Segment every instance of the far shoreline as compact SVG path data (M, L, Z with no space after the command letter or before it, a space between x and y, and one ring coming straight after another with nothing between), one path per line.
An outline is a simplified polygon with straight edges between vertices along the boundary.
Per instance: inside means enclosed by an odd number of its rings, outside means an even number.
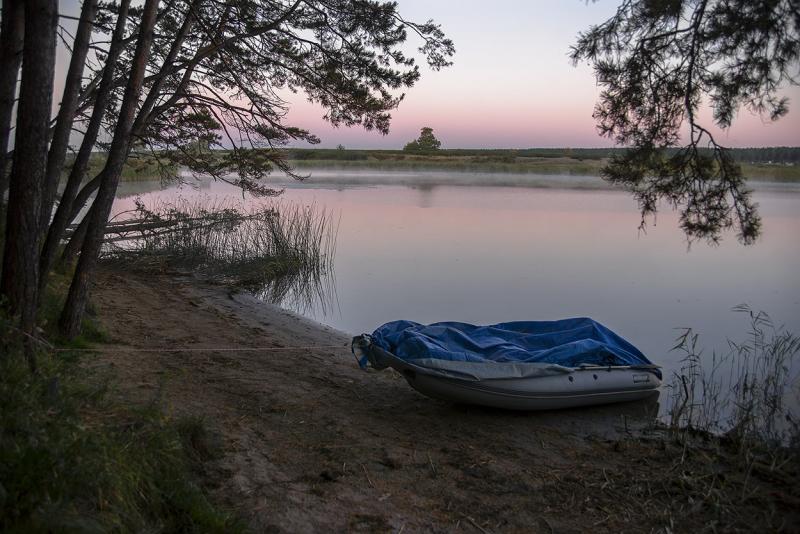
M534 171L526 172L483 169L477 167L453 169L430 167L372 166L355 162L346 166L339 162L307 162L293 168L301 179L296 179L280 172L274 172L264 179L264 184L273 188L290 188L394 187L428 188L439 187L481 187L558 189L592 191L625 191L622 187L611 184L602 178L599 173L578 173L567 170L549 173ZM213 178L206 176L193 176L189 171L182 171L178 178L165 181L151 173L128 173L122 181L121 197L163 189L182 183L202 187L213 182ZM751 177L746 180L755 191L794 190L800 182L800 174L795 179L776 179L768 177Z
M300 176L314 170L347 170L396 171L416 173L425 172L438 172L456 175L486 173L498 175L521 176L530 175L553 176L600 177L611 156L619 153L618 149L508 149L488 150L444 149L428 152L411 152L395 150L305 149L288 148L280 150L281 156ZM754 182L800 183L800 148L775 147L755 149L731 149L747 180ZM145 181L166 172L174 172L178 169L165 159L156 162L155 155L149 154L129 160L122 174L122 181ZM92 169L99 171L105 158L99 151L92 156ZM226 151L211 150L221 154Z
M288 162L296 169L303 171L318 169L395 171L417 172L434 171L453 173L489 173L519 175L542 175L600 177L607 160L584 161L560 158L556 161L549 160L519 163L487 162L469 162L459 161L414 159L408 160L305 160L289 159ZM800 166L792 165L742 164L742 170L748 181L787 183L800 182Z

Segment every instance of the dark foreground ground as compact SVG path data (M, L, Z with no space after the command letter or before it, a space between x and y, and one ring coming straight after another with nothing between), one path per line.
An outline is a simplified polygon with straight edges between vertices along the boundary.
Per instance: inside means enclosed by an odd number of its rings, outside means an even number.
M417 395L397 373L359 371L349 350L349 337L248 297L186 278L104 270L92 293L98 315L113 340L91 365L113 371L121 398L132 403L161 403L169 413L202 417L221 453L202 466L202 480L212 499L236 512L255 532L598 532L799 531L800 490L796 460L777 465L755 462L744 463L721 443L699 438L688 448L647 422L657 406L653 403L550 413L515 413L446 404ZM173 349L177 348L212 349L270 348L279 350L227 351L217 350L133 352L129 349Z

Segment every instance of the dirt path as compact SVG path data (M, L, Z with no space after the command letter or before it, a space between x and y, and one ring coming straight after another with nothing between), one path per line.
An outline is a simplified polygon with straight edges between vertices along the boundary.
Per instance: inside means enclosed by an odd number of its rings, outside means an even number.
M104 271L100 276L93 292L94 307L114 342L108 348L212 347L216 348L337 346L325 349L239 352L109 352L98 359L99 364L112 366L120 381L121 395L138 403L159 399L172 412L202 416L210 428L224 440L224 456L208 467L213 497L234 508L258 532L365 531L562 532L644 530L666 527L674 510L651 495L652 509L628 502L630 479L647 480L650 472L667 468L656 448L618 441L615 437L634 413L651 407L639 405L578 411L521 414L447 404L418 395L395 372L363 372L356 367L347 336L242 295L187 279Z

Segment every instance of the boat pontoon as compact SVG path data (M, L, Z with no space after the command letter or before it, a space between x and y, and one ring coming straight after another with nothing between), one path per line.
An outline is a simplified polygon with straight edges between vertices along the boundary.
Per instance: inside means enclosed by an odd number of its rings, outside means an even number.
M454 402L520 410L547 410L638 400L652 396L661 383L661 371L634 346L604 326L588 318L577 318L557 321L514 322L483 326L452 322L424 325L408 321L397 321L385 324L370 335L364 334L353 339L352 349L363 369L369 365L377 369L393 368L402 374L412 387L427 396Z

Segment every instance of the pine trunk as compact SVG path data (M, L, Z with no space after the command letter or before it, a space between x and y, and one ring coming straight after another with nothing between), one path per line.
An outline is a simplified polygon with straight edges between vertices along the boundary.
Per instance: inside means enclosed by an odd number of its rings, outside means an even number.
M84 0L72 48L72 54L65 81L63 94L49 149L43 195L41 215L41 228L45 231L49 225L54 201L69 146L69 140L78 104L82 82L82 76L90 43L94 19L96 14L97 0Z
M0 30L0 70L3 74L0 78L0 204L3 203L9 180L7 171L8 161L8 152L13 110L16 93L17 78L22 57L22 51L24 35L24 0L3 0L2 26Z
M0 294L5 297L11 314L20 314L21 330L30 336L35 329L38 284L39 226L43 185L46 167L56 48L56 34L58 19L58 0L27 0L25 7L25 29L22 74L15 134L15 151L10 179L2 276L0 280Z
M81 322L88 298L89 284L96 268L106 226L123 166L130 149L132 129L142 89L143 81L153 39L153 31L159 4L159 0L146 0L143 10L136 49L133 59L131 71L127 84L107 161L102 173L103 179L92 207L87 215L89 219L86 235L76 269L59 324L62 334L69 338L75 337L80 331Z
M114 82L114 75L118 57L122 49L128 10L131 0L123 0L118 7L118 17L102 76L96 94L91 117L56 211L47 233L40 257L40 270L43 282L55 260L59 244L67 227L76 217L77 213L86 201L89 195L80 202L76 202L76 196L87 171L94 146L96 142L105 111L111 101Z
M72 266L75 262L81 249L87 232L89 219L87 214L80 222L67 243L64 247L60 261L61 265L66 266Z
M41 204L41 196L46 164L55 57L55 45L57 18L57 0L34 0L25 3L24 59L16 124L15 153L10 177L9 200L7 219L5 251L0 291L7 299L12 312L20 311L23 305L30 302L28 297L36 292L36 284L31 287L30 280L35 279L39 268L31 263L37 257L38 239L38 215Z

